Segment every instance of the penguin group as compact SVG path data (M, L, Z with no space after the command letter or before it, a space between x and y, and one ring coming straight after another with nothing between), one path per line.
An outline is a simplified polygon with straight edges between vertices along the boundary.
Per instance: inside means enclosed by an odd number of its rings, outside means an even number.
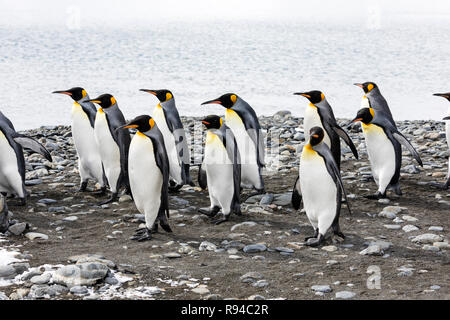
M152 111L126 121L115 97L110 94L102 94L92 100L85 89L80 86L65 90L59 90L52 93L67 95L73 100L71 115L71 127L73 140L78 156L78 166L80 178L79 192L90 191L99 196L105 195L109 188L110 196L99 205L117 200L121 191L131 196L137 208L145 217L145 227L137 230L131 239L138 241L150 240L159 227L168 232L172 232L169 222L169 192L177 192L185 185L195 186L190 173L191 157L186 133L175 103L175 98L171 90L139 89L152 95L158 100ZM377 186L376 193L365 195L369 199L379 199L387 197L387 191L391 190L398 195L402 195L399 181L402 158L402 145L409 151L419 165L423 165L419 155L413 146L397 128L390 109L378 86L372 82L354 84L364 90L361 106L354 119L342 128L337 122L332 108L323 92L316 90L293 93L309 100L304 113L304 125L305 142L299 160L299 170L292 191L292 206L300 210L301 202L315 233L305 239L307 246L318 246L331 234L345 238L338 222L343 202L351 215L351 209L341 177L341 138L350 149L355 159L359 158L357 149L345 129L360 122L365 141L373 178ZM227 93L217 98L205 101L201 105L218 104L225 108L225 117L209 114L200 121L206 135L203 156L198 172L198 185L208 192L211 206L197 210L210 218L212 223L219 224L229 220L232 214L241 215L241 193L244 188L255 191L249 196L266 193L262 172L265 165L264 133L254 109L245 100L234 93ZM49 151L35 139L16 132L11 121L0 111L0 233L8 229L6 197L17 197L21 205L25 205L27 194L25 187L25 164L22 147L29 149L52 161ZM450 149L450 106L446 118L446 136ZM447 181L437 187L447 189L450 185L450 163ZM436 93L435 95L450 100L450 93ZM88 188L89 181L94 183L95 187Z

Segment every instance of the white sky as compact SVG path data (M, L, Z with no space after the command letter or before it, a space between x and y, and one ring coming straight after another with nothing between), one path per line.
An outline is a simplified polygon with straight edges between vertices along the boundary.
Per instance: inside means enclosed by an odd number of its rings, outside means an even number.
M0 0L0 25L65 25L73 7L80 12L80 18L84 26L95 25L120 25L129 23L144 24L162 20L181 20L203 19L214 20L247 19L251 20L268 19L286 20L293 19L307 19L315 21L331 21L344 22L366 17L370 10L378 10L384 18L395 19L404 15L450 19L450 0L430 0L426 1L412 0L324 0L307 1L291 0L188 0L184 1L176 0L126 0L75 0L70 1L46 0Z

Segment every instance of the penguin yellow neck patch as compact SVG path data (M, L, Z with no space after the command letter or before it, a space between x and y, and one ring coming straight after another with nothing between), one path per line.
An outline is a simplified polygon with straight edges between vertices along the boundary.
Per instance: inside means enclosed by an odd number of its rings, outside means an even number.
M308 145L305 145L302 152L302 156L300 156L304 159L307 159L313 157L317 154L315 150L312 148L311 144L306 144Z
M99 113L104 113L103 109L100 107L98 110Z
M140 137L145 137L147 136L139 131L137 131L136 134Z
M211 130L208 130L206 138L206 143L207 145L211 145L214 144L214 145L218 144L222 144L222 143L218 136L210 131Z
M309 107L316 108L317 108L314 104L310 103L309 102Z

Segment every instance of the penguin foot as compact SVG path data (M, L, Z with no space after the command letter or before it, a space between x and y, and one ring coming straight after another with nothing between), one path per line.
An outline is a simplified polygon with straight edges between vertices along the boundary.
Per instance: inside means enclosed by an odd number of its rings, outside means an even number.
M443 183L430 182L429 185L436 188L443 190L447 190L449 188L449 184L446 183L442 184Z
M211 222L214 223L212 224L218 225L224 222L228 221L229 215L221 215L221 218L217 219Z
M25 206L26 204L26 199L24 198L19 198L19 201L18 206Z
M93 191L92 194L96 196L101 196L105 194L106 192L106 186L104 186L98 191Z
M117 200L117 193L113 193L110 198L106 200L99 203L98 205L101 205L99 206L113 202L116 200Z
M151 230L151 233L158 233L158 224L155 222ZM137 230L139 230L146 229L144 228L140 229Z
M240 209L236 211L235 210L235 214L238 216L242 216L243 215Z
M319 231L318 233L318 229L319 228L315 229L314 234L313 236L307 237L303 240L306 242L311 239L316 238L318 237Z
M147 228L142 228L137 230L136 230L135 234L130 238L130 240L134 240L140 242L150 240L152 239L152 231Z
M310 238L306 243L306 245L312 247L316 247L320 245L323 241L324 238L323 235L320 234L318 238Z
M88 182L86 181L85 181L81 183L80 188L76 191L79 192L84 192L86 191Z
M382 194L379 192L376 193L371 195L369 195L365 196L365 198L373 200L377 200L385 198L387 198L386 194Z
M216 206L212 208L202 208L198 209L198 212L202 214L206 215L210 217L214 217L220 210L220 207Z

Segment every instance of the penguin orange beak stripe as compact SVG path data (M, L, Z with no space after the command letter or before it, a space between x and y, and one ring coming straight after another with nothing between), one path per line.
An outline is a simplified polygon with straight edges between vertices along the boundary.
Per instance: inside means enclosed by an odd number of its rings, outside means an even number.
M353 123L364 120L361 118L357 118L353 120L349 123Z
M319 138L319 135L318 134L314 134L313 136L312 134L312 137L317 138Z
M138 128L138 125L134 124L129 124L131 125L127 125L123 127L121 127L125 129L126 128Z
M210 123L206 121L201 121L202 123L206 125L210 125Z
M362 88L363 88L363 85L359 83L354 83L354 85L359 87Z

